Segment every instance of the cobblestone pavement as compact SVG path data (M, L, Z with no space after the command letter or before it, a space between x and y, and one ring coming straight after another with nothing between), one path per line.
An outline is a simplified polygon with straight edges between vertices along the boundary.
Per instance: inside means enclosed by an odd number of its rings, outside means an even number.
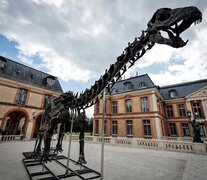
M183 153L163 151L143 149L125 147L104 145L104 180L207 180L207 155L200 155L188 153ZM29 179L26 171L23 165L22 160L23 157L22 152L32 151L34 146L34 141L24 141L20 142L16 142L0 143L0 180L25 180ZM85 155L87 163L87 166L99 172L100 172L101 160L101 144L85 143ZM78 156L79 146L78 142L72 142L71 151L71 158L78 161ZM64 142L63 147L64 151L63 154L67 156L68 142ZM50 163L55 166L55 171L61 171L55 165ZM73 177L72 179L79 179Z

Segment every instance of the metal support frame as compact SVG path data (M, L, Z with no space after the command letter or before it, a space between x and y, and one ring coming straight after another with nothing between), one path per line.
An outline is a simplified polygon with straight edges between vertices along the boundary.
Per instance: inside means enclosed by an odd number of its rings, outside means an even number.
M69 140L68 151L68 157L61 155L57 155L53 149L54 148L51 148L48 162L47 163L43 162L40 161L40 157L35 156L34 152L22 152L25 157L22 161L23 161L24 166L29 176L30 180L34 180L32 179L39 180L56 180L69 177L76 176L83 180L99 178L102 177L100 173L94 170L89 168L86 166L81 164L74 160L70 159L71 141L74 119L74 118L76 114L76 110L74 109L70 109L70 114L72 115L71 122L70 136ZM48 166L49 163L54 161L58 164L64 169L66 170L65 173L56 175ZM36 167L37 170L37 166L42 166L42 167L41 171L35 172L31 172L31 167ZM70 163L74 164L78 168L74 169L73 169L69 167ZM67 160L66 165L59 161L62 160ZM85 174L89 174L90 172L90 176L84 177Z
M68 154L67 165L65 174L68 175L69 165L70 154L71 146L72 133L73 129L74 118L76 114L76 110L72 109L71 112L68 113L71 114L72 118L71 119L71 125L70 132L69 141L68 150Z
M64 179L64 178L76 176L80 178L81 179L85 180L98 178L102 175L100 173L92 169L87 167L88 166L78 164L77 161L70 159L69 160L72 163L77 166L77 169L68 168L69 173L57 174L53 173L51 169L52 168L48 168L48 165L50 162L46 163L43 163L38 160L33 159L29 158L24 158L22 161L30 179L31 180L35 179L36 180L53 180ZM56 162L58 164L64 169L65 168L68 166L59 161L62 160L68 160L68 158L68 157L61 155L57 156L51 156L50 159L51 162ZM36 169L37 169L37 166L43 166L44 170L44 171L33 172L32 174L31 169L33 166L35 170ZM87 174L87 178L83 176ZM90 177L89 175L90 172Z
M105 98L106 92L106 88L104 88L103 93L103 99L102 97L103 103L102 102L103 106L102 121L102 139L101 154L101 180L105 179L104 178L104 132L105 118L105 104L106 96Z

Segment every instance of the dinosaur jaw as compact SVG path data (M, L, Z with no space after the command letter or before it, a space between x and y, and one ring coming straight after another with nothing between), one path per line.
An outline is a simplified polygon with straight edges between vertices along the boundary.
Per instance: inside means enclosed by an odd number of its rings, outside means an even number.
M195 25L201 22L202 20L202 14L199 12L193 12L189 14L182 19L175 23L170 26L169 30L170 30L178 36L180 34L191 26L191 24L193 24L194 22Z
M160 34L161 39L163 39L163 40L162 44L166 44L176 48L182 47L186 45L188 41L184 42L180 36L180 34L190 27L192 25L191 24L195 23L196 24L201 22L202 18L202 14L197 7L189 6L191 7L186 7L173 9L167 8L162 8L157 10L150 21L148 23L148 27L147 32L151 33L151 34L159 32ZM162 36L162 31L167 32L168 36L167 38Z
M169 38L172 42L173 46L177 48L185 46L188 42L188 40L184 42L183 40L180 36L180 34L190 27L194 22L195 25L201 22L202 20L202 18L199 13L192 13L194 14L190 14L182 20L181 20L177 23L175 23L172 27L171 25L168 31L167 29L167 31Z
M184 7L183 11L184 12L179 14L183 14L178 21L179 22L172 22L167 30L164 29L162 29L168 33L169 38L177 48L185 46L187 44L188 40L184 42L182 38L181 39L180 34L186 30L194 23L195 25L201 22L202 20L202 13L195 7L188 7L185 9Z

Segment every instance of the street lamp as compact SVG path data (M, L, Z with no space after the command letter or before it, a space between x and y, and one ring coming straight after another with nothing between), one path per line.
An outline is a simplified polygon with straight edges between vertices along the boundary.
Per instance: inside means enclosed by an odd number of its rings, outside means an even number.
M187 112L187 115L189 119L189 123L192 125L194 137L193 135L193 142L199 143L203 143L202 139L201 141L201 136L200 127L199 123L196 122L196 118L198 114L197 113L196 111L195 116L192 120L191 115L192 117L191 112L189 109Z

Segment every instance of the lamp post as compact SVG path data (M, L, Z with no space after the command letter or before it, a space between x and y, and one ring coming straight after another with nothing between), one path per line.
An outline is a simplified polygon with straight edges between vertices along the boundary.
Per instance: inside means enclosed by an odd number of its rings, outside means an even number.
M192 117L191 112L189 109L187 112L187 115L189 119L189 123L192 125L194 137L193 135L193 142L199 143L203 143L203 141L201 139L200 127L199 123L196 122L196 119L197 113L195 113L195 117L194 118L190 118Z

